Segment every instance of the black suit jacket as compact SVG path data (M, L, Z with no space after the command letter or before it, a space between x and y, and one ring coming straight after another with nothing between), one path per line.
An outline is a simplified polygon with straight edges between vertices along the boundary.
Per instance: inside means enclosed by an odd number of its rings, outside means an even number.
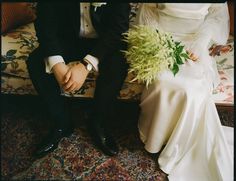
M65 48L68 44L72 44L72 42L79 41L80 23L80 3L72 1L73 2L39 2L37 6L37 18L35 22L35 26L36 32L41 49L44 56L45 57L56 55L62 55ZM91 50L90 54L96 57L101 61L109 54L120 49L122 42L122 34L128 30L129 25L129 21L130 5L127 3L108 3L96 9L96 12L94 12L91 5L91 17L92 23L99 37L95 45Z

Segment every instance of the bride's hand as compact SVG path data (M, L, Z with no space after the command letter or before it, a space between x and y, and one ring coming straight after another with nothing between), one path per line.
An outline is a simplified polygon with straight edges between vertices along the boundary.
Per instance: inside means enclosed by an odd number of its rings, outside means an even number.
M197 61L198 59L198 58L195 54L190 51L187 50L187 52L189 56L189 58L193 61Z

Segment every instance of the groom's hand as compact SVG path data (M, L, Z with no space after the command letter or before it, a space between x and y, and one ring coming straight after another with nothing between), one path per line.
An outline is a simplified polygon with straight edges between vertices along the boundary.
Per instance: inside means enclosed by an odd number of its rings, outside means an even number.
M89 72L85 67L83 64L79 63L79 64L74 65L70 68L69 69L65 76L65 79L63 89L67 92L72 92L80 89L85 81L86 78Z
M52 73L53 72L56 79L60 87L64 87L63 86L65 79L65 74L68 72L69 68L65 63L58 63L54 65L52 69Z

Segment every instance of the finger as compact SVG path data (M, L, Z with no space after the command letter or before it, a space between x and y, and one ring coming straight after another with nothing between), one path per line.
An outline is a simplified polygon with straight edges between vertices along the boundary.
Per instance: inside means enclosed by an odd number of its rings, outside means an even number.
M190 57L192 60L193 56L193 53L190 53Z
M77 88L77 84L73 85L74 86L70 89L73 89L71 90L74 94L76 90L77 92L76 86Z
M69 87L75 82L70 79L67 83L64 84L63 89L65 90L69 89Z
M82 84L77 84L76 90L79 90L82 86Z
M79 90L81 88L80 84L77 84L75 88L75 90Z
M78 84L74 83L65 91L71 92L75 90L75 88L77 85Z
M71 74L70 68L65 75L65 78L64 83L67 83L68 82L70 78L72 73Z

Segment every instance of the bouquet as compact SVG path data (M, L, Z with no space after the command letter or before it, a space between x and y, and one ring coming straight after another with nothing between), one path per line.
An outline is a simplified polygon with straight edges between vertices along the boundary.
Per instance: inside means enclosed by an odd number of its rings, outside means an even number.
M128 50L124 51L126 59L130 66L129 71L135 74L135 78L131 81L137 81L145 83L147 87L151 83L156 79L158 74L165 70L170 69L175 76L179 69L179 65L183 64L189 58L188 54L183 45L179 42L175 42L170 34L159 31L154 28L148 26L138 25L140 26L135 26L128 31L129 32L124 33L124 39L128 44Z

